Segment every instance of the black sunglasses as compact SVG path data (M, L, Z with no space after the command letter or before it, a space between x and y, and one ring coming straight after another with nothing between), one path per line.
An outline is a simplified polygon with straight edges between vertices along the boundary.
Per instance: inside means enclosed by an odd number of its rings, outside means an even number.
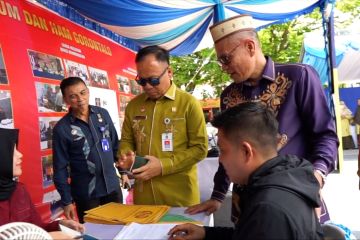
M136 78L136 82L140 85L144 87L148 83L152 86L156 86L160 84L160 78L165 74L168 69L168 67L166 67L162 73L157 77L142 78L138 76Z
M241 42L233 48L228 54L223 54L219 57L218 58L217 60L220 65L229 65L231 62L233 55L232 55L237 48L241 45Z

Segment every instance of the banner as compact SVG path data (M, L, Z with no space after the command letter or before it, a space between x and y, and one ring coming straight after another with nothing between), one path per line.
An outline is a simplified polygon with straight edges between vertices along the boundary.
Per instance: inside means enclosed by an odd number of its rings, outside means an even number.
M19 149L23 154L23 173L19 180L25 183L34 203L44 219L57 218L61 213L59 201L60 197L53 184L52 153L52 130L58 120L66 114L67 108L63 101L59 86L60 82L64 77L77 76L83 79L90 88L90 104L106 108L109 112L120 136L121 125L123 120L125 107L132 97L140 93L141 89L134 80L136 75L134 59L135 53L96 33L88 30L32 2L21 0L0 0L0 127L20 129Z

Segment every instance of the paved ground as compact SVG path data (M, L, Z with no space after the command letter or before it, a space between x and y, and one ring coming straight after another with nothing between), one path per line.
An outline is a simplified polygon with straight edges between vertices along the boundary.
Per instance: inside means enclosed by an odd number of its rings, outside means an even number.
M323 193L330 215L331 219L333 222L342 224L350 228L358 239L360 239L360 202L359 179L356 173L357 171L357 163L358 149L354 150L348 150L344 151L344 162L342 171L339 173L333 173L328 176L326 185L324 186Z

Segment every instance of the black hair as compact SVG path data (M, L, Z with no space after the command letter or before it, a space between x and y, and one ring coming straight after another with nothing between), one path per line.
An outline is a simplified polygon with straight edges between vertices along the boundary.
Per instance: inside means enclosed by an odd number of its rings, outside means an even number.
M150 55L154 55L157 61L162 62L168 62L166 63L170 64L169 56L169 52L165 49L159 46L155 45L151 46L148 46L143 48L139 50L136 56L135 61L137 63L143 60L146 56Z
M223 112L215 116L211 124L222 131L227 139L236 144L240 139L248 141L260 148L268 146L276 149L278 141L278 123L273 112L260 102L247 102L236 105L235 107L229 108Z
M77 77L69 77L64 79L63 79L60 84L60 88L63 96L65 96L65 90L70 86L77 85L79 83L83 83L86 87L86 84L81 78Z
M10 199L11 196L14 191L16 186L16 182L13 178L13 160L14 148L18 143L19 129L8 129L0 128L0 186L0 201L6 200Z

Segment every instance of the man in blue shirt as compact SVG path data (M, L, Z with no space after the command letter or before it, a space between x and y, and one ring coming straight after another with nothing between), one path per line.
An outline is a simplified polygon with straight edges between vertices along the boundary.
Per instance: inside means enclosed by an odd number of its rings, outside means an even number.
M54 182L57 189L61 196L61 201L64 207L64 213L67 219L74 219L75 215L74 204L75 203L79 221L83 223L84 211L109 202L122 202L122 194L120 190L119 180L115 172L114 164L117 160L116 156L118 148L118 136L109 114L105 109L95 106L89 105L89 90L83 80L77 77L70 77L65 79L61 82L60 86L65 103L70 106L69 111L56 125L53 131L53 150ZM67 181L70 176L71 182Z

